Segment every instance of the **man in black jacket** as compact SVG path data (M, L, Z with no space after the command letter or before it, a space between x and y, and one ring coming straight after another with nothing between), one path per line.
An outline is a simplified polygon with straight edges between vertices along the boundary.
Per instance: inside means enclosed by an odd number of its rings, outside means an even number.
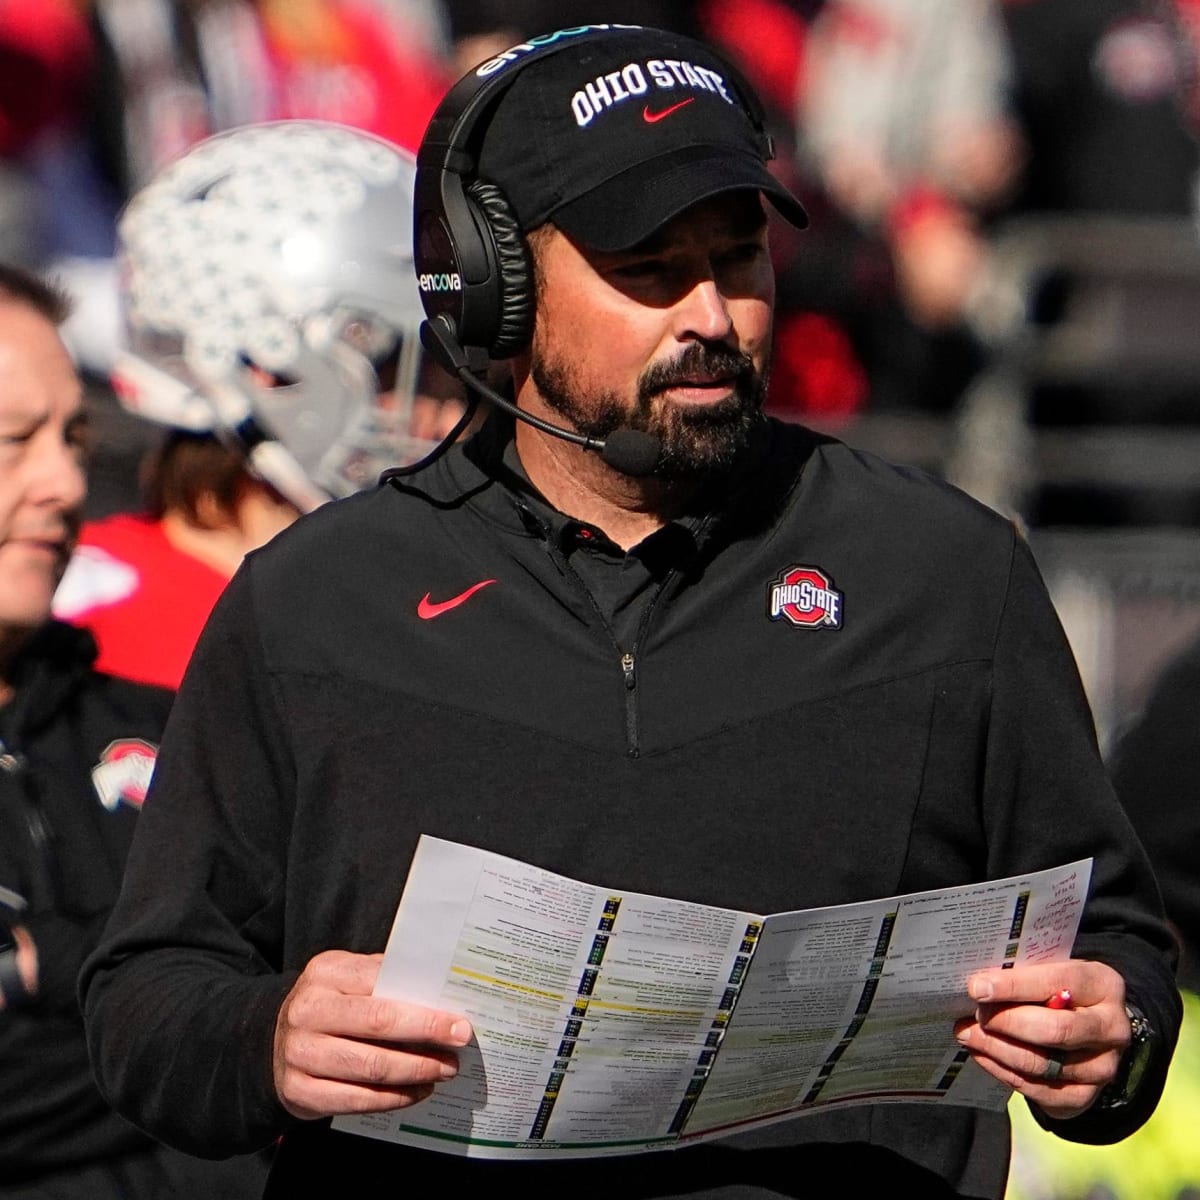
M94 672L95 645L87 633L50 620L50 601L72 549L84 500L87 430L79 379L55 328L65 314L65 302L54 290L24 273L0 266L0 1193L0 1197L161 1198L188 1195L248 1195L210 1180L229 1174L159 1146L111 1110L93 1083L75 988L79 966L98 940L113 904L171 700L169 692L126 683Z
M608 886L763 913L836 904L987 879L1092 857L1094 886L1072 962L975 974L964 986L979 1006L954 1032L979 1066L1023 1092L1046 1124L1079 1141L1121 1138L1152 1110L1179 1023L1169 941L1148 867L1107 785L1069 651L1027 549L1007 523L937 482L760 416L774 301L763 199L795 224L806 218L764 165L770 149L753 98L706 47L658 32L605 26L536 38L482 65L445 100L418 159L418 261L433 342L450 365L509 356L520 425L503 418L416 474L316 512L249 559L216 608L179 695L118 912L82 976L94 1056L106 1095L170 1143L225 1154L283 1136L269 1195L339 1187L351 1171L435 1179L449 1191L569 1189L574 1196L801 1196L827 1171L851 1194L1000 1197L1008 1165L1004 1115L911 1103L837 1108L676 1153L576 1162L493 1163L392 1146L329 1130L331 1114L397 1110L428 1098L472 1034L463 1016L371 996L397 899L421 833L466 842ZM129 1006L156 987L163 1003L133 1019Z

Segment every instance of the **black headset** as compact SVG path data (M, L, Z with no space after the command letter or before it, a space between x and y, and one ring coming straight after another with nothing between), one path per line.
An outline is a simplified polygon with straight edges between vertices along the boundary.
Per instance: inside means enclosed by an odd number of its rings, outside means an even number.
M535 297L531 257L518 220L501 188L474 175L487 122L498 101L524 67L576 45L621 34L629 26L598 25L569 28L526 41L481 65L451 88L433 115L418 152L414 202L415 266L426 316L421 333L423 343L451 371L484 369L487 359L509 358L525 349L532 335ZM773 144L765 129L765 115L759 99L739 69L706 44L705 51L724 66L760 140L764 160L773 157Z

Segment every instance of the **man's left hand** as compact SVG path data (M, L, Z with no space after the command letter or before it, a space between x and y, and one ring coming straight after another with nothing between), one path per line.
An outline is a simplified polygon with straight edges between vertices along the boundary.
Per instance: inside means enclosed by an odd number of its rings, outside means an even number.
M1114 969L1097 962L1073 959L1063 963L979 971L968 980L968 993L979 1003L974 1016L956 1024L956 1037L985 1071L1023 1094L1049 1117L1062 1119L1077 1115L1088 1109L1115 1075L1123 1052L1130 1040L1130 1022L1126 1012L1124 979ZM1070 992L1069 1006L1060 1008L1048 1007L1049 998L1063 991Z

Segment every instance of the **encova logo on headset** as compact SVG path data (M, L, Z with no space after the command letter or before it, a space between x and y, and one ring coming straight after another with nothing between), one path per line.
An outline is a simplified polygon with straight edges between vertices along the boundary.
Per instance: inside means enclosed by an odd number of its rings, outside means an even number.
M418 276L418 284L421 292L446 292L450 291L461 292L462 288L461 279L459 273L423 273Z
M497 56L482 63L475 69L475 74L480 77L487 77L526 54L566 38L582 35L595 31L614 29L641 29L639 25L617 24L581 25L533 37L506 50Z

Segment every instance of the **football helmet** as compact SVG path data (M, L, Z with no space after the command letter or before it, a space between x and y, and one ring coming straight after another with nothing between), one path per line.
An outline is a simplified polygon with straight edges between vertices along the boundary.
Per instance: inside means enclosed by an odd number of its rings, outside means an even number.
M291 120L244 126L208 138L174 161L129 201L118 223L118 243L125 342L113 371L113 385L127 411L182 429L211 432L243 452L251 468L303 511L372 483L385 467L417 460L437 444L411 429L422 359L418 333L422 313L410 242L415 159L404 150L352 128L319 121Z

